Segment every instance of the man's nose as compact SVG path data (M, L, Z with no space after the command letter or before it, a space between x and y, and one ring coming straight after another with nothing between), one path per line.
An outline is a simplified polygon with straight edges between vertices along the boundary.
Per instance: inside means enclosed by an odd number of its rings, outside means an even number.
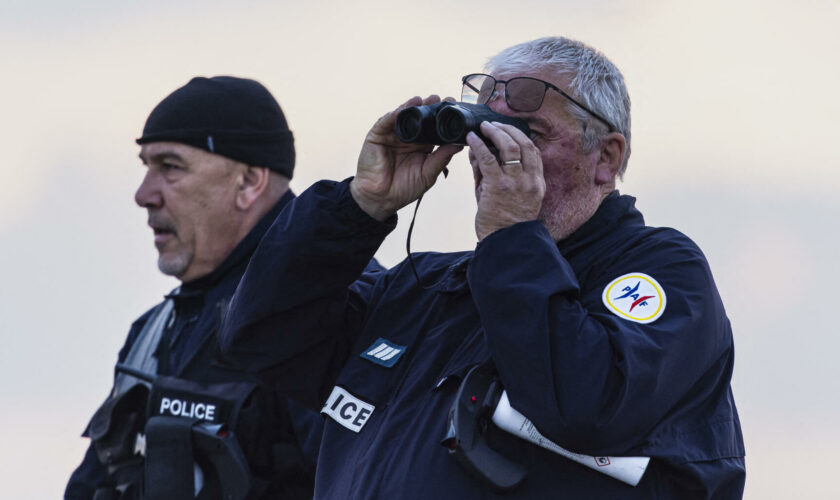
M135 193L135 201L140 207L147 208L160 208L163 203L163 198L159 186L159 181L150 168L146 173L143 180Z
M505 95L505 90L502 84L498 84L491 95L486 104L492 110L497 113L507 115L514 113L507 105Z

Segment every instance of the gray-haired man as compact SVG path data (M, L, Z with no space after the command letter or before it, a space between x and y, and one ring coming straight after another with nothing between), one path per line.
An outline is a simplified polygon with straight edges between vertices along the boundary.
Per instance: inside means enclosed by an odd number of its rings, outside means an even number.
M466 139L475 179L477 246L473 252L416 254L374 282L355 281L386 234L395 226L395 212L428 191L459 147L402 144L394 131L396 113L406 106L439 102L438 97L414 98L379 120L367 134L352 181L319 183L303 193L279 219L287 233L268 232L235 294L222 333L222 349L281 389L305 394L307 403L328 416L316 481L316 498L640 498L740 498L744 483L743 441L730 387L734 355L731 330L705 258L693 242L673 229L647 227L631 197L616 192L616 180L625 170L630 147L630 103L622 75L606 57L582 43L564 38L544 38L509 48L491 59L484 73L464 77L462 99L528 122L531 137L510 125L485 122L479 127L493 148L472 132ZM550 451L501 429L510 422L506 401L533 423L533 428L520 419L512 429L538 441L535 430L568 451ZM292 297L274 283L296 283L303 297ZM277 336L274 325L290 325L299 336ZM634 456L629 477L614 470Z

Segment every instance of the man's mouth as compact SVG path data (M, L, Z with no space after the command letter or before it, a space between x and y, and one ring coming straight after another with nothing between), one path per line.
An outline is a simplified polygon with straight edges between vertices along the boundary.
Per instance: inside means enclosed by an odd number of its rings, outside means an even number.
M154 242L157 247L162 245L171 238L174 237L175 232L165 229L153 228L154 236Z
M152 228L154 236L154 241L156 246L159 246L165 243L170 238L177 236L175 229L169 221L159 216L150 215L149 218L148 225Z

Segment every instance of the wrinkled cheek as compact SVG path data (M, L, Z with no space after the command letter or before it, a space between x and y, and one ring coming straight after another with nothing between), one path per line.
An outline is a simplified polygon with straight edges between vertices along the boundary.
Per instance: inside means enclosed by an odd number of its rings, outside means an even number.
M558 176L549 175L545 177L545 193L540 212L540 220L550 220L552 216L557 214L560 208L563 204L568 202L572 194L572 189L566 181Z
M553 214L556 213L559 202L559 198L554 191L552 191L547 187L545 196L544 196L539 215L539 219L545 221L551 219Z

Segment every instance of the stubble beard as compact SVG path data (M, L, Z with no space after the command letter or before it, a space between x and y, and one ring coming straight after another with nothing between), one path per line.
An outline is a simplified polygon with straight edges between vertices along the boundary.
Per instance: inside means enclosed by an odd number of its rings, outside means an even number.
M579 228L594 215L603 199L598 194L579 190L572 190L565 193L562 186L551 186L546 184L546 193L558 193L554 195L550 195L544 198L539 217L548 230L555 242L566 238Z
M191 260L191 256L185 253L176 253L172 255L159 254L158 267L162 274L175 277L183 276L189 265Z

